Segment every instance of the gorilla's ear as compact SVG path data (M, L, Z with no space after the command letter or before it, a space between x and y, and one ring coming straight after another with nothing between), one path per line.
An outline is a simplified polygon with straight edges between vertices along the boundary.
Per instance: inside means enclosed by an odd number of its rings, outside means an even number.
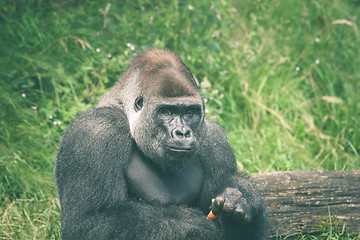
M137 112L141 110L143 106L143 96L140 96L136 98L134 106L135 111Z

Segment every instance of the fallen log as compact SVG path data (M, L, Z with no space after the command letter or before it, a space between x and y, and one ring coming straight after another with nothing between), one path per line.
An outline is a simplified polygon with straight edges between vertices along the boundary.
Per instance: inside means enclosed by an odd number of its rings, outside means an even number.
M331 229L340 231L344 230L352 235L360 237L360 171L289 171L285 172L275 172L266 174L262 174L251 176L257 186L266 203L270 220L271 230L271 238L275 238L275 236L286 236L292 234L320 234L327 227L331 226Z

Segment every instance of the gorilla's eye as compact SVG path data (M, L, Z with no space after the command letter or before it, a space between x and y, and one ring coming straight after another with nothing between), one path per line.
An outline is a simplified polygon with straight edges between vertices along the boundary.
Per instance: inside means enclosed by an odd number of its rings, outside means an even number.
M195 113L194 112L190 110L187 110L186 113L186 115L191 116Z
M173 114L174 113L170 110L165 110L164 113L165 116L169 116Z
M143 98L144 97L140 96L136 98L134 108L136 112L140 111L142 109L143 105Z
M176 112L176 110L169 106L165 106L163 107L162 107L160 111L163 116L168 116L166 117L170 116L173 116Z

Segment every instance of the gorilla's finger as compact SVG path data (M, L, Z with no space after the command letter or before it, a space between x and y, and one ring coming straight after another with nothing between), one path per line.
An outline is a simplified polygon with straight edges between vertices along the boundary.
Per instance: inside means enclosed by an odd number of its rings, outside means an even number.
M233 217L235 220L244 224L248 224L251 220L250 215L244 210L242 206L238 205L237 205L233 213Z
M215 197L217 198L213 199L211 208L213 212L215 215L219 215L223 207L225 201L224 200L222 197Z

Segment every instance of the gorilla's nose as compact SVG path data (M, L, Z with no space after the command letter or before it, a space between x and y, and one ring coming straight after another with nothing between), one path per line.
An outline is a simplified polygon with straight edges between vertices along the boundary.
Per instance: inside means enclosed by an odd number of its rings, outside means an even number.
M187 139L192 138L192 133L191 129L185 126L177 127L171 132L172 139L173 138L175 140L183 140Z

